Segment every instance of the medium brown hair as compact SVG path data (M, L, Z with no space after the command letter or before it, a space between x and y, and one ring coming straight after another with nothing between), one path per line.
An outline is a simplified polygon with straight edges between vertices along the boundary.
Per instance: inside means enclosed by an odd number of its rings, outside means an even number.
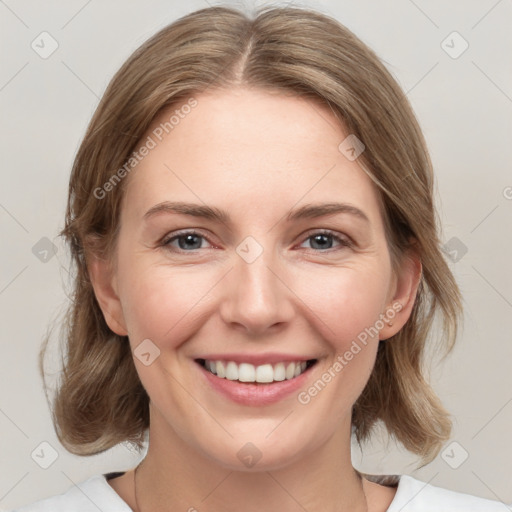
M435 457L451 433L451 419L426 379L427 347L434 346L447 355L455 342L461 306L459 289L441 251L439 223L433 199L433 172L425 141L406 96L373 51L340 23L318 12L299 8L263 8L252 16L230 7L212 7L191 13L158 32L133 53L111 80L94 114L75 159L71 175L65 225L61 233L69 244L73 266L73 297L66 316L63 369L51 409L58 438L68 451L81 455L97 454L123 441L133 441L140 449L149 424L149 398L139 379L127 338L113 333L107 325L92 288L87 267L87 256L94 253L110 258L115 248L120 208L126 180L119 179L105 193L97 194L113 178L132 156L153 121L165 108L182 103L208 89L250 86L304 97L328 106L348 134L354 134L366 147L357 161L374 182L382 205L388 244L395 272L411 247L419 254L423 271L411 316L401 331L385 342L380 342L374 369L364 390L353 407L352 426L359 444L368 439L380 420L391 435L427 463ZM433 322L439 313L441 319L439 340L432 338ZM48 337L40 352L40 367L44 378L43 363Z

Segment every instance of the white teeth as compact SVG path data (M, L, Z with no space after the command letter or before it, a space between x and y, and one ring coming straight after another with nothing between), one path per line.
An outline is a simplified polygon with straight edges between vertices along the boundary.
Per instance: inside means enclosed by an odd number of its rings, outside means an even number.
M272 365L268 364L264 364L266 365L261 365L256 368L256 381L262 383L266 383L273 382L274 378L274 371Z
M277 381L281 381L285 380L286 376L285 366L284 363L279 363L274 366L274 380Z
M226 376L225 378L229 380L238 380L238 367L235 362L229 361L226 367Z
M225 378L229 380L237 380L241 382L247 382L270 383L276 381L280 381L289 380L298 376L305 371L307 365L307 361L302 361L286 363L281 362L273 365L269 364L265 364L257 366L247 363L242 363L238 365L232 361L218 361L206 360L204 364L205 368L220 378Z
M224 363L221 361L217 361L216 363L210 360L210 364L213 369L212 373L215 373L215 369L218 377L223 378L227 377L226 376L226 371Z
M250 364L243 363L238 366L238 380L242 382L255 382L256 378L256 371L254 366Z
M211 361L207 361L208 366L207 366L210 371L215 374L217 373L216 368L216 367L215 363Z

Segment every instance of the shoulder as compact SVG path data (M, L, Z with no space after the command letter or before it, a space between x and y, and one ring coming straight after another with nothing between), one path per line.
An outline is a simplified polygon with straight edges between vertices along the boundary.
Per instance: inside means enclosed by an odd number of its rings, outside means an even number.
M100 474L91 477L87 480L71 487L66 492L26 505L10 512L97 512L101 510L112 512L132 512L128 506L112 488L108 483L105 475Z
M407 475L398 475L396 476L383 476L383 483L389 485L394 481L397 486L397 490L394 498L386 512L431 512L435 510L446 512L511 512L512 508L501 502L490 500L464 493L454 491L432 485L416 479ZM379 475L372 480L379 483Z

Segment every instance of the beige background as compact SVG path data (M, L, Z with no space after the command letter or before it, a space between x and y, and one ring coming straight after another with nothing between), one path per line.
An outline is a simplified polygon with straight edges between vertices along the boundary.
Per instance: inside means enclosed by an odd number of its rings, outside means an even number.
M409 96L423 128L437 172L438 199L444 228L443 239L450 249L466 247L467 253L450 263L465 297L465 329L451 358L432 369L433 385L456 420L452 438L443 454L425 468L414 472L414 457L378 439L362 453L355 446L353 452L356 467L370 473L407 473L438 486L512 503L512 378L511 374L512 262L512 148L512 34L512 2L505 0L441 1L412 0L382 1L331 1L305 3L337 18L378 52ZM139 459L124 445L96 457L82 458L68 454L56 439L37 368L37 355L40 341L48 326L64 306L68 259L56 234L62 226L70 166L86 126L110 77L140 43L162 26L195 9L206 7L211 2L129 1L40 1L7 0L0 2L0 67L1 149L0 225L2 240L0 259L0 309L2 330L0 368L0 508L7 509L61 492L96 473L132 468ZM50 444L58 458L47 470L40 467L30 455L43 441ZM55 52L44 60L30 46L44 30L59 44ZM46 262L40 260L50 239L57 247L57 254L48 253ZM456 59L451 57L463 48L465 39L470 47ZM51 39L46 39L45 49L51 49Z

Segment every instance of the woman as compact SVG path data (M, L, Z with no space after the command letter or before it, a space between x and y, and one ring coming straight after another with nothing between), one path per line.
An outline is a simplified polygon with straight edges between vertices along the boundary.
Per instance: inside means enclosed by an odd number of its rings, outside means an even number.
M263 9L254 20L231 8L215 7L194 12L160 31L131 56L110 83L92 120L72 168L65 234L77 268L75 295L69 314L66 362L52 412L59 439L70 452L81 455L97 454L127 440L142 448L145 434L149 436L148 452L142 463L130 471L97 475L60 496L49 498L19 510L220 511L345 511L503 510L503 504L431 486L405 475L365 475L352 467L350 445L352 433L360 443L369 438L378 421L425 465L434 458L450 436L450 417L422 375L423 354L434 317L439 314L444 326L441 346L447 354L455 341L460 305L459 290L441 252L433 196L432 168L422 134L404 94L373 52L339 23L318 13L294 8Z

